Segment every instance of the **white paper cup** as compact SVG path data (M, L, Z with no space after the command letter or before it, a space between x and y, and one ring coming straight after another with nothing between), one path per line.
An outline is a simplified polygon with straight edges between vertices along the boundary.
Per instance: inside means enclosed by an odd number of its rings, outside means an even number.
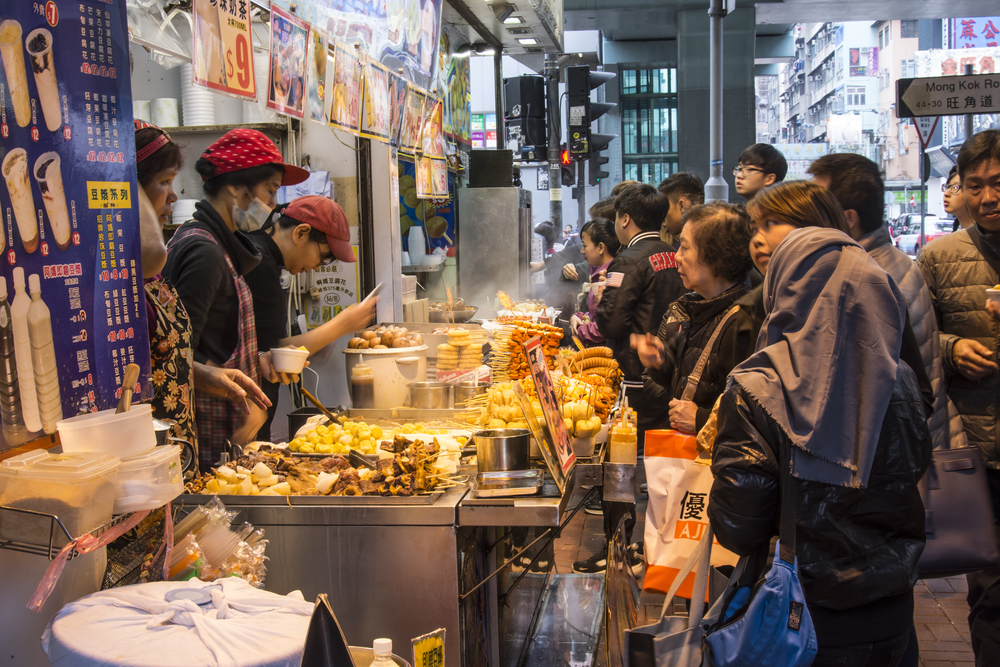
M301 350L290 348L271 348L271 353L272 365L277 372L298 374L301 373L310 353L306 350Z
M175 98L157 98L153 100L151 107L152 123L160 127L175 127L180 125L178 106L178 100Z
M151 104L150 100L133 100L133 113L134 119L148 122L152 122L151 115Z

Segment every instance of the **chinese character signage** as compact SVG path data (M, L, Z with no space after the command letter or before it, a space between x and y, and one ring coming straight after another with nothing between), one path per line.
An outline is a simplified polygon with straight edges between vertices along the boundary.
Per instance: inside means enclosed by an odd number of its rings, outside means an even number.
M193 13L193 77L195 82L220 93L256 101L257 97L252 50L252 42L249 12L250 0L194 0Z
M307 328L312 329L328 322L336 316L345 308L358 302L358 263L348 263L335 261L330 264L318 267L313 273L313 281L309 287L318 289L318 296L308 298L308 307ZM351 247L357 255L358 250L357 246Z
M63 0L49 3L7 2L0 7L0 227L0 387L0 414L6 446L14 446L39 435L55 433L57 421L84 411L115 406L125 366L133 362L141 366L140 388L148 396L149 348L142 277L125 3Z
M445 667L444 653L445 641L445 629L441 628L431 633L412 639L413 667Z
M305 114L306 80L306 54L310 37L310 25L275 6L271 12L271 36L269 78L267 101L267 107L279 112L302 119Z
M979 18L960 18L950 19L950 46L957 49L970 48L987 48L1000 46L1000 17L981 17Z

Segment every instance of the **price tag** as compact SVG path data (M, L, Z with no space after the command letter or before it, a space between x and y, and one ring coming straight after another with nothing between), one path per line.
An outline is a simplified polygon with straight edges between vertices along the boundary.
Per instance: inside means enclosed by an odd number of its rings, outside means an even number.
M251 44L249 2L217 2L213 0L194 0L194 29L193 74L194 82L230 96L256 101L257 95Z
M444 651L445 629L441 628L431 633L412 639L413 657L413 667L444 667Z

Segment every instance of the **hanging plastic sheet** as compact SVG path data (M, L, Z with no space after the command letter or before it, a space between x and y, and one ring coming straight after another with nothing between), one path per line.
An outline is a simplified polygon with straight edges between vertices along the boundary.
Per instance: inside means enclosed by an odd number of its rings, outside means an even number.
M193 39L192 26L192 16L190 11L183 11L170 0L127 0L128 31L133 41L142 45L150 50L152 59L163 68L171 69L191 60ZM172 7L169 11L164 8Z

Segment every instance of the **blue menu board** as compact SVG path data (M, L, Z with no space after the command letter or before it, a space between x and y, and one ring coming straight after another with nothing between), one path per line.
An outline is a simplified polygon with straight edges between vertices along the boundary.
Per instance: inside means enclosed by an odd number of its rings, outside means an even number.
M38 0L0 4L0 239L0 410L6 447L55 431L56 421L82 412L111 407L117 402L125 366L133 361L142 368L137 394L148 395L149 351L142 276L125 0Z

